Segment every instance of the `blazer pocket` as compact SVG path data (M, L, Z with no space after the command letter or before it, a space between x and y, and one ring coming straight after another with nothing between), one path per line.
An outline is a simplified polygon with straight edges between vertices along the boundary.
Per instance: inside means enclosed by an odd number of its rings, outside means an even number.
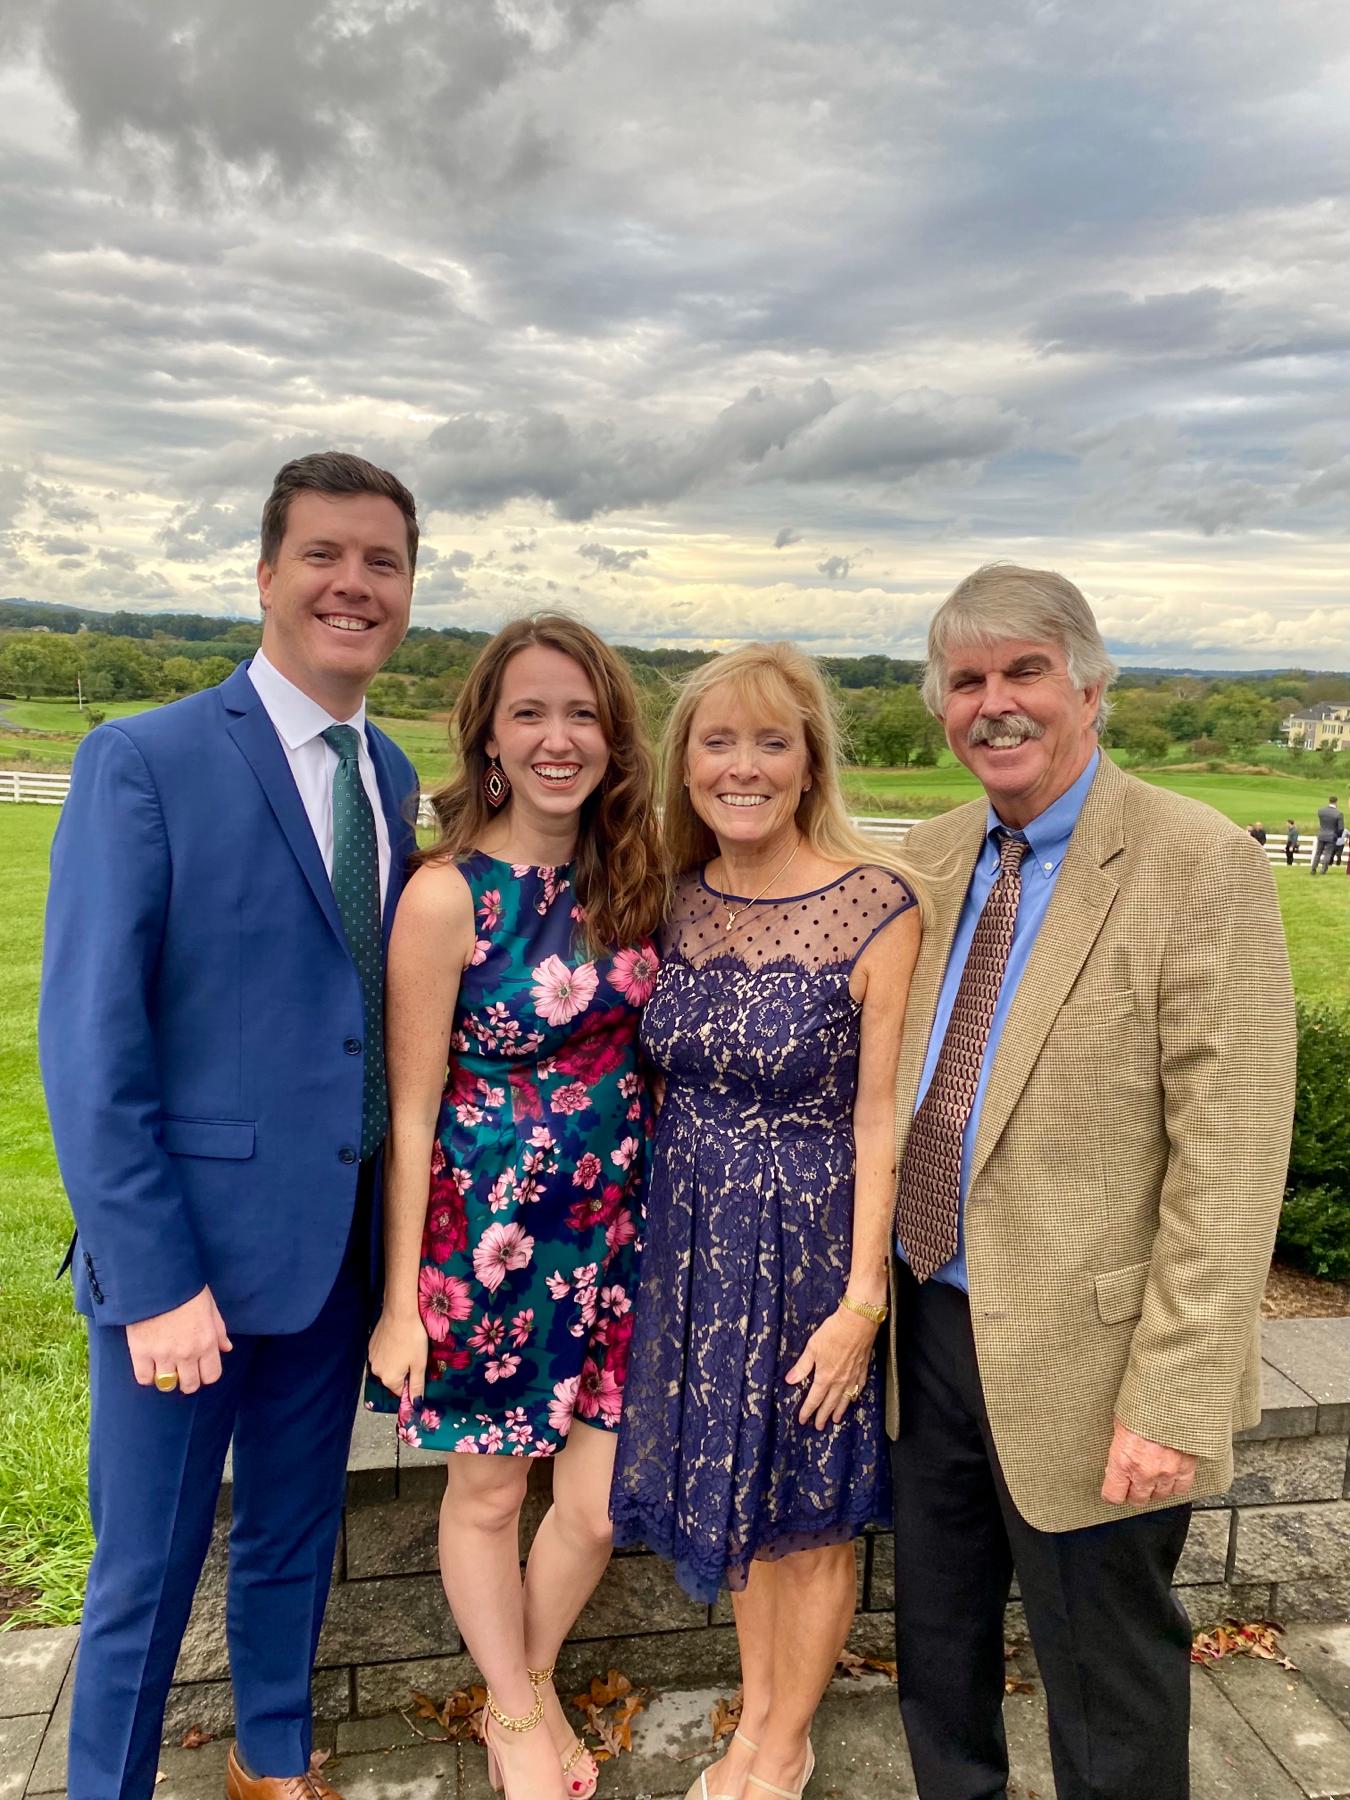
M166 1116L161 1119L160 1135L163 1148L171 1155L237 1160L249 1159L254 1154L256 1126L252 1121L224 1121L189 1119Z
M1057 1031L1070 1030L1086 1030L1107 1031L1127 1020L1133 1019L1136 1013L1135 997L1132 991L1113 991L1072 1000L1062 1006L1055 1019L1053 1029Z
M1141 1314L1144 1294L1151 1267L1151 1261L1143 1261L1095 1277L1095 1292L1099 1315L1103 1323L1112 1325L1138 1318Z

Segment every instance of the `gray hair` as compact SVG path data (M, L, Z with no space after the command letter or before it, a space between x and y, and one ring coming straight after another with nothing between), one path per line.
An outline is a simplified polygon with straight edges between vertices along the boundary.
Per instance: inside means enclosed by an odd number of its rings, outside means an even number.
M955 646L976 643L986 646L1013 639L1058 643L1064 652L1069 679L1080 692L1100 682L1103 688L1093 728L1103 730L1111 709L1106 690L1118 673L1083 594L1071 581L1056 572L997 562L984 565L959 583L934 616L929 627L926 665L920 691L929 711L939 717L947 684L949 654Z

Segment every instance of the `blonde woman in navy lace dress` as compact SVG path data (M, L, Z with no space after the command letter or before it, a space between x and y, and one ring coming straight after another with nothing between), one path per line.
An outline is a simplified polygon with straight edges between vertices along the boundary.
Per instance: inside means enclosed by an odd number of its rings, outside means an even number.
M744 1680L741 1725L726 1756L690 1790L711 1800L801 1792L813 1769L809 1726L849 1630L855 1603L854 1539L869 1522L890 1522L881 1415L882 1371L872 1347L884 1312L895 1179L893 1113L898 1042L920 931L915 889L848 821L839 790L837 744L827 693L816 665L789 645L751 645L704 665L683 688L668 729L664 788L666 841L679 876L641 1041L666 1084L652 1157L646 1245L611 1506L617 1543L643 1541L673 1562L680 1584L702 1602L731 1587Z

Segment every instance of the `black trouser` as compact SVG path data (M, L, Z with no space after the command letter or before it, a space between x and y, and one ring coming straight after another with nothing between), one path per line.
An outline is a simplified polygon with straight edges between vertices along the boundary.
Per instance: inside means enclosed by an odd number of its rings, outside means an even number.
M901 1431L893 1450L895 1488L896 1628L901 1711L921 1800L1003 1800L1009 1773L1004 1725L1004 1607L1016 1572L1048 1704L1051 1754L1059 1800L1185 1800L1188 1790L1189 1625L1170 1583L1187 1534L1191 1508L1183 1505L1060 1534L1037 1531L1020 1517L1003 1482L983 1401L966 1295L945 1284L916 1283L902 1264L898 1329Z

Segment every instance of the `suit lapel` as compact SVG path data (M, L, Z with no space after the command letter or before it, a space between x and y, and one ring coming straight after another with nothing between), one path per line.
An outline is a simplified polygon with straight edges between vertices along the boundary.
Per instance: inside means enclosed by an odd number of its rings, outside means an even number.
M221 686L220 693L227 715L227 728L248 762L326 919L345 948L346 944L330 881L280 739L242 664Z
M969 1178L971 1192L1008 1122L1032 1072L1057 1015L1084 966L1118 892L1118 882L1104 866L1124 847L1122 820L1125 780L1103 751L1097 775L1090 788L1048 908L1004 1024L982 1104Z

